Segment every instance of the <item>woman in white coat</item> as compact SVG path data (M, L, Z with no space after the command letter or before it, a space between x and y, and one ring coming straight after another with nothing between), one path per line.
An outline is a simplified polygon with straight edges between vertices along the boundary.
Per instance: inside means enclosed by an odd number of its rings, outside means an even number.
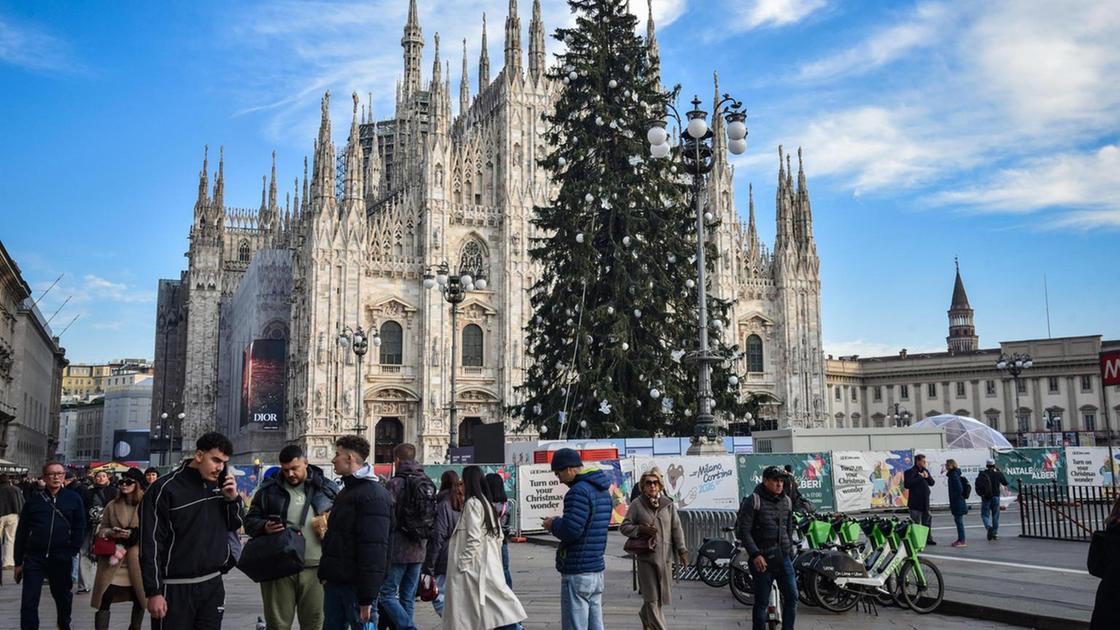
M514 628L527 617L521 604L504 579L501 550L503 537L498 518L484 490L484 474L479 466L467 466L462 473L465 501L461 517L450 539L448 557L448 572L445 579L445 604L442 629L447 630L485 630Z

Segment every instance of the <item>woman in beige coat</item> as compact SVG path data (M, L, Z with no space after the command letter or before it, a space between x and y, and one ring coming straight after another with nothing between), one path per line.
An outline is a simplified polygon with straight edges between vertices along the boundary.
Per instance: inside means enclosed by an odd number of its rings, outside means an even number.
M141 630L147 605L139 564L139 506L148 485L140 468L130 468L119 481L120 495L105 506L97 536L116 541L118 553L109 557L98 557L96 577L92 591L91 605L99 610L95 614L95 630L108 630L110 620L110 605L116 602L132 601L132 609L129 630Z
M663 494L664 486L660 470L656 466L642 474L639 480L640 496L629 505L626 517L620 528L621 533L629 538L653 540L653 551L636 553L639 588L644 603L638 614L644 630L667 630L668 627L661 608L671 600L672 562L674 551L683 567L687 565L687 551L679 515L677 508L671 499Z
M501 548L503 536L497 516L484 490L484 474L479 466L466 466L462 477L465 500L461 516L449 541L447 574L445 578L445 600L442 622L443 630L475 630L514 629L527 617L517 597L506 584L503 572Z

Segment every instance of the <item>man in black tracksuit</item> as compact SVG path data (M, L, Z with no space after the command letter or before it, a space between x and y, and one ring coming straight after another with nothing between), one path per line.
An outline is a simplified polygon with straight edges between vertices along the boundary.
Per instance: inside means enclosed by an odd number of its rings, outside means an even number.
M775 466L769 466L763 472L763 480L752 494L742 499L736 523L736 535L750 555L755 598L752 614L754 630L763 630L767 627L769 603L772 583L777 580L782 599L782 627L787 630L794 630L798 593L792 559L795 548L793 537L792 500L782 491L787 476L783 470Z
M242 505L233 475L225 472L233 446L227 438L218 432L209 432L197 439L195 456L149 487L141 503L140 525L141 537L140 559L142 576L154 630L211 630L220 628L224 611L224 589L222 574L235 565L230 535L242 526Z
M14 576L17 582L24 579L20 613L20 630L39 630L39 604L44 578L48 581L57 612L57 627L63 630L70 630L72 603L72 563L82 544L86 523L84 504L78 493L63 487L64 466L57 462L48 462L43 469L44 488L31 494L22 508L14 542Z

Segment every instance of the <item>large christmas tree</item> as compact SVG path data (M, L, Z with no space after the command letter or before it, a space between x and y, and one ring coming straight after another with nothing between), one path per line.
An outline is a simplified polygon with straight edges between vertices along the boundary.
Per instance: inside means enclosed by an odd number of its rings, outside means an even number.
M696 220L690 183L672 160L651 159L646 135L651 119L662 118L671 95L661 92L657 57L635 32L636 18L628 10L628 0L569 0L577 16L576 27L555 32L565 46L549 76L564 84L546 137L555 150L540 162L559 186L551 205L537 207L531 257L541 265L542 276L532 289L533 314L526 329L531 365L513 411L525 428L536 427L547 436L691 435L696 414L698 366L687 359L698 346L695 251ZM712 382L716 416L730 417L743 412L728 368L735 349L721 342L727 304L709 296L712 352L728 360L713 366ZM713 267L717 252L708 248L707 265Z

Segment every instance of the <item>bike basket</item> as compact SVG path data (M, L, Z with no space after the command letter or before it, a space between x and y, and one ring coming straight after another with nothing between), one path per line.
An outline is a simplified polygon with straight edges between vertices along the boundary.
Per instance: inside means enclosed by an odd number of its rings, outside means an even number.
M858 542L860 538L861 529L857 521L844 521L839 527L839 534L842 542L850 544Z
M809 526L806 536L812 547L817 548L821 547L824 543L828 542L831 536L832 528L830 523L823 521L814 520Z
M919 524L911 523L907 528L905 535L912 548L915 552L919 552L923 551L926 545L930 530L930 528Z

